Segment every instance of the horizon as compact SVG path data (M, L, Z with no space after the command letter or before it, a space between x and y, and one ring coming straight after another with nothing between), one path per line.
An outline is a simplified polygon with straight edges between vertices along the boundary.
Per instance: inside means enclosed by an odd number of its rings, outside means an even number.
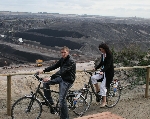
M150 19L150 18L146 18L134 16L130 17L126 17L112 16L108 16L96 15L82 14L83 15L75 14L65 14L55 13L41 12L33 13L35 12L27 12L21 11L23 12L15 11L0 11L0 13L7 12L9 12L13 14L14 13L25 13L29 14L27 13L32 14L44 14L42 15L47 14L52 14L65 15L69 15L82 16L93 16L104 17L108 17L121 18L139 18L146 19Z
M34 0L30 1L30 0L23 1L15 0L12 4L11 0L1 0L0 9L0 11L22 12L36 13L43 12L51 13L64 14L86 15L93 15L104 16L123 17L131 17L150 18L148 15L149 13L150 15L150 10L149 5L150 7L150 1L148 0L142 0L144 1L136 0L131 0L133 1L128 0L124 1L116 0L88 0L84 1L76 0L72 0L71 2L68 0L44 0L40 1Z

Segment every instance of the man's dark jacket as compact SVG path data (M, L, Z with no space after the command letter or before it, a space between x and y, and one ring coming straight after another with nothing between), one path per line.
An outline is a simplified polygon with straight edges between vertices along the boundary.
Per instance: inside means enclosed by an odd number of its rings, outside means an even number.
M58 76L57 75L62 77L63 80L70 83L73 83L75 79L76 69L76 64L72 57L69 55L65 58L66 59L62 58L57 62L57 63L52 66L48 67L43 70L44 72L48 72L56 69L60 67L60 70L54 74L56 75L54 76Z
M96 69L101 68L99 67L103 66L105 67L100 70L103 72L105 72L106 82L106 87L109 88L110 87L110 83L111 83L114 76L114 69L113 62L113 58L112 54L110 54L106 53L106 56L103 62L103 53L101 56L101 61L99 65L94 69Z

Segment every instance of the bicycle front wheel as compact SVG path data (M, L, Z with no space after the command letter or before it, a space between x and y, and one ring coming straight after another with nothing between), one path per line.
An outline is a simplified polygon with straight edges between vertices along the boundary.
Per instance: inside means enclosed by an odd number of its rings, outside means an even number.
M42 106L40 102L36 99L35 99L32 97L23 97L19 99L13 104L11 111L11 115L12 119L39 119L40 115L41 117L42 110Z
M106 99L107 97L107 105L106 106L110 108L115 106L119 101L121 94L120 84L116 87L114 89L114 85L112 84L110 84L110 89L108 91Z
M76 101L75 107L73 111L74 113L80 116L83 116L84 114L89 108L91 104L92 100L92 95L90 91L86 89L84 90L85 89L81 90L82 94L80 96Z

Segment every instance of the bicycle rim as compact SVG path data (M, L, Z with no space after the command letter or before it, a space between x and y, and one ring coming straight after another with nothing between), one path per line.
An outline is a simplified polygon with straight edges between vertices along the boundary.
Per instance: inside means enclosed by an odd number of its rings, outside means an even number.
M90 107L92 100L92 95L90 91L86 89L84 90L83 91L81 97L83 97L85 100L87 104L88 102L88 109Z
M119 85L115 91L113 85L111 85L110 88L109 92L108 90L107 99L107 105L106 106L110 108L115 106L119 101L121 94L121 88L120 90Z
M85 94L80 96L77 100L75 107L76 108L72 111L79 116L83 116L83 115L89 108L91 104L92 98L92 96L90 92L88 91L86 92L85 93Z
M39 116L40 118L42 112L42 108L41 103L36 99L31 98L33 97L25 97L18 99L13 105L11 111L11 115L12 119L39 119Z

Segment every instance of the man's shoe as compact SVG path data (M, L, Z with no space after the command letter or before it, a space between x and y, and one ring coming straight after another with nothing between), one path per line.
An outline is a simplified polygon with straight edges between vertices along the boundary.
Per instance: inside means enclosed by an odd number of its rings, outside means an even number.
M54 107L50 109L50 113L53 114L57 113L56 112L56 108Z
M54 103L49 103L52 105L54 105Z

